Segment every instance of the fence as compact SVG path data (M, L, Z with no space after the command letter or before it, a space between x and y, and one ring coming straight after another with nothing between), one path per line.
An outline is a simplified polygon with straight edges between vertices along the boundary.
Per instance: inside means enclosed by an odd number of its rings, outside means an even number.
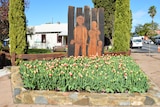
M35 60L36 59L41 60L45 59L46 60L51 60L52 59L65 57L68 55L66 54L57 54L53 53L49 54L18 54L12 53L12 54L5 52L1 51L3 52L0 52L0 66L2 67L7 65L6 62L7 64L6 60L10 60L12 66L16 65L16 59L29 60Z
M69 56L66 54L68 53L64 54L57 54L53 53L49 54L18 54L18 55L14 53L10 55L10 53L2 51L0 53L0 69L4 68L3 67L3 66L7 66L8 64L14 66L16 65L16 59L29 60L37 60L35 59L40 60L45 60L43 59L48 60L49 60L57 58L61 58ZM104 55L130 55L131 53L130 49L129 51L125 52L105 52Z

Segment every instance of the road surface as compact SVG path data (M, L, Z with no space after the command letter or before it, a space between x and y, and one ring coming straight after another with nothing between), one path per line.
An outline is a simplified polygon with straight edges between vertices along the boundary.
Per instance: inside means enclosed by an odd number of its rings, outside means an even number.
M146 44L144 43L142 48L132 48L131 51L137 53L150 53L148 52L153 53L158 53L158 45L152 44Z

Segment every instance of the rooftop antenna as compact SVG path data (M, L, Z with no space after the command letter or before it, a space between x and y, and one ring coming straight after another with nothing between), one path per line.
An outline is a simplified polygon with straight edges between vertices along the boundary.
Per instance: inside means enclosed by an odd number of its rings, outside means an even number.
M53 25L53 16L52 18L52 22L51 22Z

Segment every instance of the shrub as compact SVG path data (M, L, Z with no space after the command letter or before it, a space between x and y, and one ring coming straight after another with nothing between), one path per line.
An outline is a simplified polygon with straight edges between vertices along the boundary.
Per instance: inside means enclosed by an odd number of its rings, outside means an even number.
M3 45L0 41L0 52L2 50L3 46Z
M24 7L25 3L24 0L9 0L9 13L8 11L9 19L9 35L10 41L9 39L10 49L10 53L14 53L15 52L17 54L21 54L25 53L26 47L27 45L26 40L27 42L26 37L26 22L25 9L25 5Z
M4 46L2 49L2 51L9 52L9 46Z
M131 23L132 22L131 17L130 4L130 0L116 0L115 9L114 25L113 41L113 51L115 52L128 51L130 48L129 49L130 45L129 47L130 39Z
M147 91L149 87L148 83L148 79L146 76L139 67L133 60L130 56L111 56L107 55L109 56L95 57L71 57L60 59L56 59L49 61L44 60L38 61L39 60L31 61L23 61L20 65L20 73L22 76L23 81L24 85L25 88L35 90L48 90L69 91L79 91L100 92L114 93L135 92L145 92Z
M51 50L47 49L28 49L27 53L29 54L33 54L46 53L51 53Z

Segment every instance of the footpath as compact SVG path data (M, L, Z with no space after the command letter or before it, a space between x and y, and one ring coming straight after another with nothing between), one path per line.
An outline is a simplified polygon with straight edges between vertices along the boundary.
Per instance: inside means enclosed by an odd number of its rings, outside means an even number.
M151 80L152 81L160 88L160 53L149 53L151 54L147 53L131 53L131 56L140 67L148 76Z
M160 88L160 53L149 53L151 54L145 53L131 53L131 56L135 61L151 80L152 81ZM64 106L48 105L41 105L25 104L14 104L12 96L12 94L11 87L12 89L10 78L10 71L6 68L5 67L2 69L0 69L0 107L71 107L69 106ZM133 106L136 107L159 107L157 106ZM84 107L82 106L70 106L73 107ZM132 107L130 106L124 106L126 107ZM115 106L108 106L111 107L115 107ZM90 107L88 106L83 106L86 107ZM116 107L119 107L117 105ZM121 107L123 107L123 106L119 106Z

